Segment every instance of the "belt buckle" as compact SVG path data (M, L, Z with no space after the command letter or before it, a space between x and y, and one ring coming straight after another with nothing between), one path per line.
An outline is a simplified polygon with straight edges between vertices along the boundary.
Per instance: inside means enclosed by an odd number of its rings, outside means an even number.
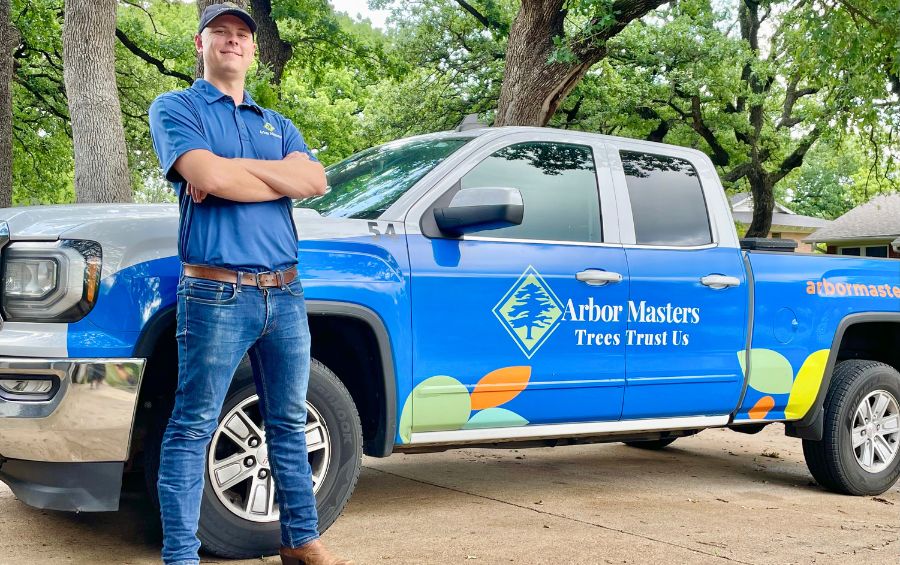
M266 272L261 272L255 273L256 281L258 289L259 288L264 288L264 287L260 278L261 276L266 275L276 275L277 278L277 272L275 271L264 271Z

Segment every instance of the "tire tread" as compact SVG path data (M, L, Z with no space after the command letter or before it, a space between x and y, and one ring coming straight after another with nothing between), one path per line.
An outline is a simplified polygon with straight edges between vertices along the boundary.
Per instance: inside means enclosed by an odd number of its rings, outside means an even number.
M894 368L882 362L867 360L851 359L836 364L823 406L825 417L822 441L803 440L803 452L808 467L816 482L825 489L844 494L863 495L868 493L859 489L849 476L840 459L839 439L841 419L835 416L853 391L855 383L873 368L883 368L897 372Z

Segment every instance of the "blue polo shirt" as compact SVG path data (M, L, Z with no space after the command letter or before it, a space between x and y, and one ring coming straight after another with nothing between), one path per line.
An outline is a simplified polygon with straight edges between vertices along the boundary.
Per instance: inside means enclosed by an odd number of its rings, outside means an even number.
M233 98L223 93L206 80L197 79L190 89L165 93L156 98L150 108L150 131L156 153L167 180L173 184L180 204L179 257L185 263L210 265L253 272L284 269L297 263L297 232L293 221L291 200L287 197L268 202L240 203L208 195L202 203L195 205L186 189L187 183L173 166L178 157L191 150L205 149L221 157L278 160L295 151L305 152L315 161L302 136L292 122L274 111L262 108L245 91L243 103L236 106Z

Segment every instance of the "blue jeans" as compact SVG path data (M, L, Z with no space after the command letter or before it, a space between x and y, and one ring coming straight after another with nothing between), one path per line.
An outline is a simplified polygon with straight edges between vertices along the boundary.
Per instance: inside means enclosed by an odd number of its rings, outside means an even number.
M177 293L177 337L179 361L179 373L174 409L163 437L157 483L163 530L162 560L168 565L198 565L200 542L197 537L207 451L234 373L243 356L249 352L263 421L270 468L278 495L282 546L297 547L318 538L318 520L305 438L306 396L309 374L310 337L302 286L299 278L284 286L263 289L182 276Z

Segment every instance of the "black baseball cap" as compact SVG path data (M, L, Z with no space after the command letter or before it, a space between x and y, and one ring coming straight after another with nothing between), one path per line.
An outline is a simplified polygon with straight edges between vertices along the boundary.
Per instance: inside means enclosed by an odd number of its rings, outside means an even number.
M203 12L200 18L198 33L201 33L204 28L208 26L213 19L223 15L232 15L237 17L244 21L250 29L251 33L255 33L257 28L257 24L249 13L233 2L224 2L224 3L209 5Z

